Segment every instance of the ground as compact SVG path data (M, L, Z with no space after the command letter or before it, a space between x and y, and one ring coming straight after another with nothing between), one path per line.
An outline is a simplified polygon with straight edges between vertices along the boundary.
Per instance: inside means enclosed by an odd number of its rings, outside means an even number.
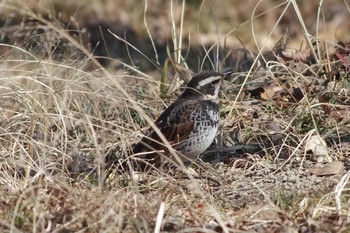
M316 1L282 2L269 0L259 1L224 1L111 1L13 1L5 1L1 6L0 115L0 226L1 232L350 232L349 165L349 74L350 66L349 19L350 11L347 1L330 1L320 6ZM220 95L221 105L220 129L214 144L193 164L143 172L121 170L120 163L132 158L130 149L144 134L152 121L181 93L181 89L193 72L205 69L215 69L217 65L219 70L230 67L235 73L223 82Z

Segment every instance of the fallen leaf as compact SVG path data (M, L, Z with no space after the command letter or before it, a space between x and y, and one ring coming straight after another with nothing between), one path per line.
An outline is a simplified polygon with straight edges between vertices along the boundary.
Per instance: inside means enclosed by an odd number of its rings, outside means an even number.
M284 91L285 90L281 87L279 86L275 86L271 85L269 86L264 88L264 92L261 93L261 98L264 100L269 100L273 98L276 94L276 93Z
M339 121L343 120L344 118L348 118L350 115L350 111L346 109L342 110L342 109L339 110L331 111L329 114L330 117L335 119Z
M334 161L327 164L323 167L316 167L309 169L309 172L315 175L321 176L332 175L336 175L341 173L344 168L344 166L343 162L339 161Z
M327 157L328 155L328 151L326 143L323 138L322 138L318 135L312 135L306 142L305 147L305 151L307 152L311 151L315 156L320 156Z

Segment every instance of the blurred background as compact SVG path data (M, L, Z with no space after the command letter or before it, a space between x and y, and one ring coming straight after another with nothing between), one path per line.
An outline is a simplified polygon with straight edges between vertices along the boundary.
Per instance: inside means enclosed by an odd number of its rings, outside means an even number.
M309 36L330 41L348 40L350 27L349 12L349 4L344 0L323 1L321 6L319 1L313 0L295 1L301 13L302 20L296 16L295 10L290 1L266 0L259 1L253 0L240 1L236 0L224 1L217 0L203 1L197 0L185 1L173 1L149 0L145 1L127 0L80 0L72 1L50 0L41 1L29 0L8 0L1 3L0 7L1 43L18 46L39 57L57 59L78 59L85 56L75 43L82 45L94 55L103 66L114 69L119 69L126 64L136 68L143 72L149 72L156 69L162 70L166 62L181 64L185 67L195 72L203 69L212 69L217 60L225 60L221 66L228 66L224 63L236 63L240 53L247 55L244 51L248 51L256 54L273 49L283 38L288 48L297 50L302 49L305 32L301 29L301 23L305 24ZM1 49L2 56L9 55L10 47L6 46ZM74 43L63 35L62 30L75 38Z

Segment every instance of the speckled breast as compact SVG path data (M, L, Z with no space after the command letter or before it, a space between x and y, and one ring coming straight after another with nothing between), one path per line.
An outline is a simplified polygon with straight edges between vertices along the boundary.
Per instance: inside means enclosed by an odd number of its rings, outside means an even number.
M192 131L186 140L183 141L178 145L174 147L179 151L186 157L191 159L195 159L197 157L207 149L211 144L215 138L218 129L219 117L219 104L210 102L208 103L203 103L203 107L199 110L192 113L191 117L194 122L194 126Z

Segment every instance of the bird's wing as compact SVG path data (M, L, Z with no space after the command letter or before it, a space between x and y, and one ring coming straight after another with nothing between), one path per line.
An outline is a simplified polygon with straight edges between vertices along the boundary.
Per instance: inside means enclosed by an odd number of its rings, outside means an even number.
M166 109L155 122L156 125L171 145L174 145L186 139L190 133L193 129L194 125L190 118L191 113L196 112L199 108L198 103L194 100L190 100L184 101L180 99L175 102ZM157 133L151 128L149 134L143 138L141 140L134 148L134 153L157 150L162 150L167 151L166 147L161 139Z
M198 111L199 107L198 101L194 100L188 100L184 101L180 100L173 104L159 117L155 123L160 130L172 146L186 139L193 129L194 125L193 118L193 114Z
M178 99L164 111L156 121L155 123L160 131L168 141L170 145L174 146L179 143L187 139L194 127L194 124L191 118L195 117L196 112L199 112L200 108L198 102L194 100L186 100ZM143 170L147 170L150 163L157 167L162 163L161 155L169 156L169 150L163 141L155 131L151 128L148 135L142 138L140 142L136 144L133 149L133 154L139 153L136 157L142 160L133 160L133 166L138 169Z

